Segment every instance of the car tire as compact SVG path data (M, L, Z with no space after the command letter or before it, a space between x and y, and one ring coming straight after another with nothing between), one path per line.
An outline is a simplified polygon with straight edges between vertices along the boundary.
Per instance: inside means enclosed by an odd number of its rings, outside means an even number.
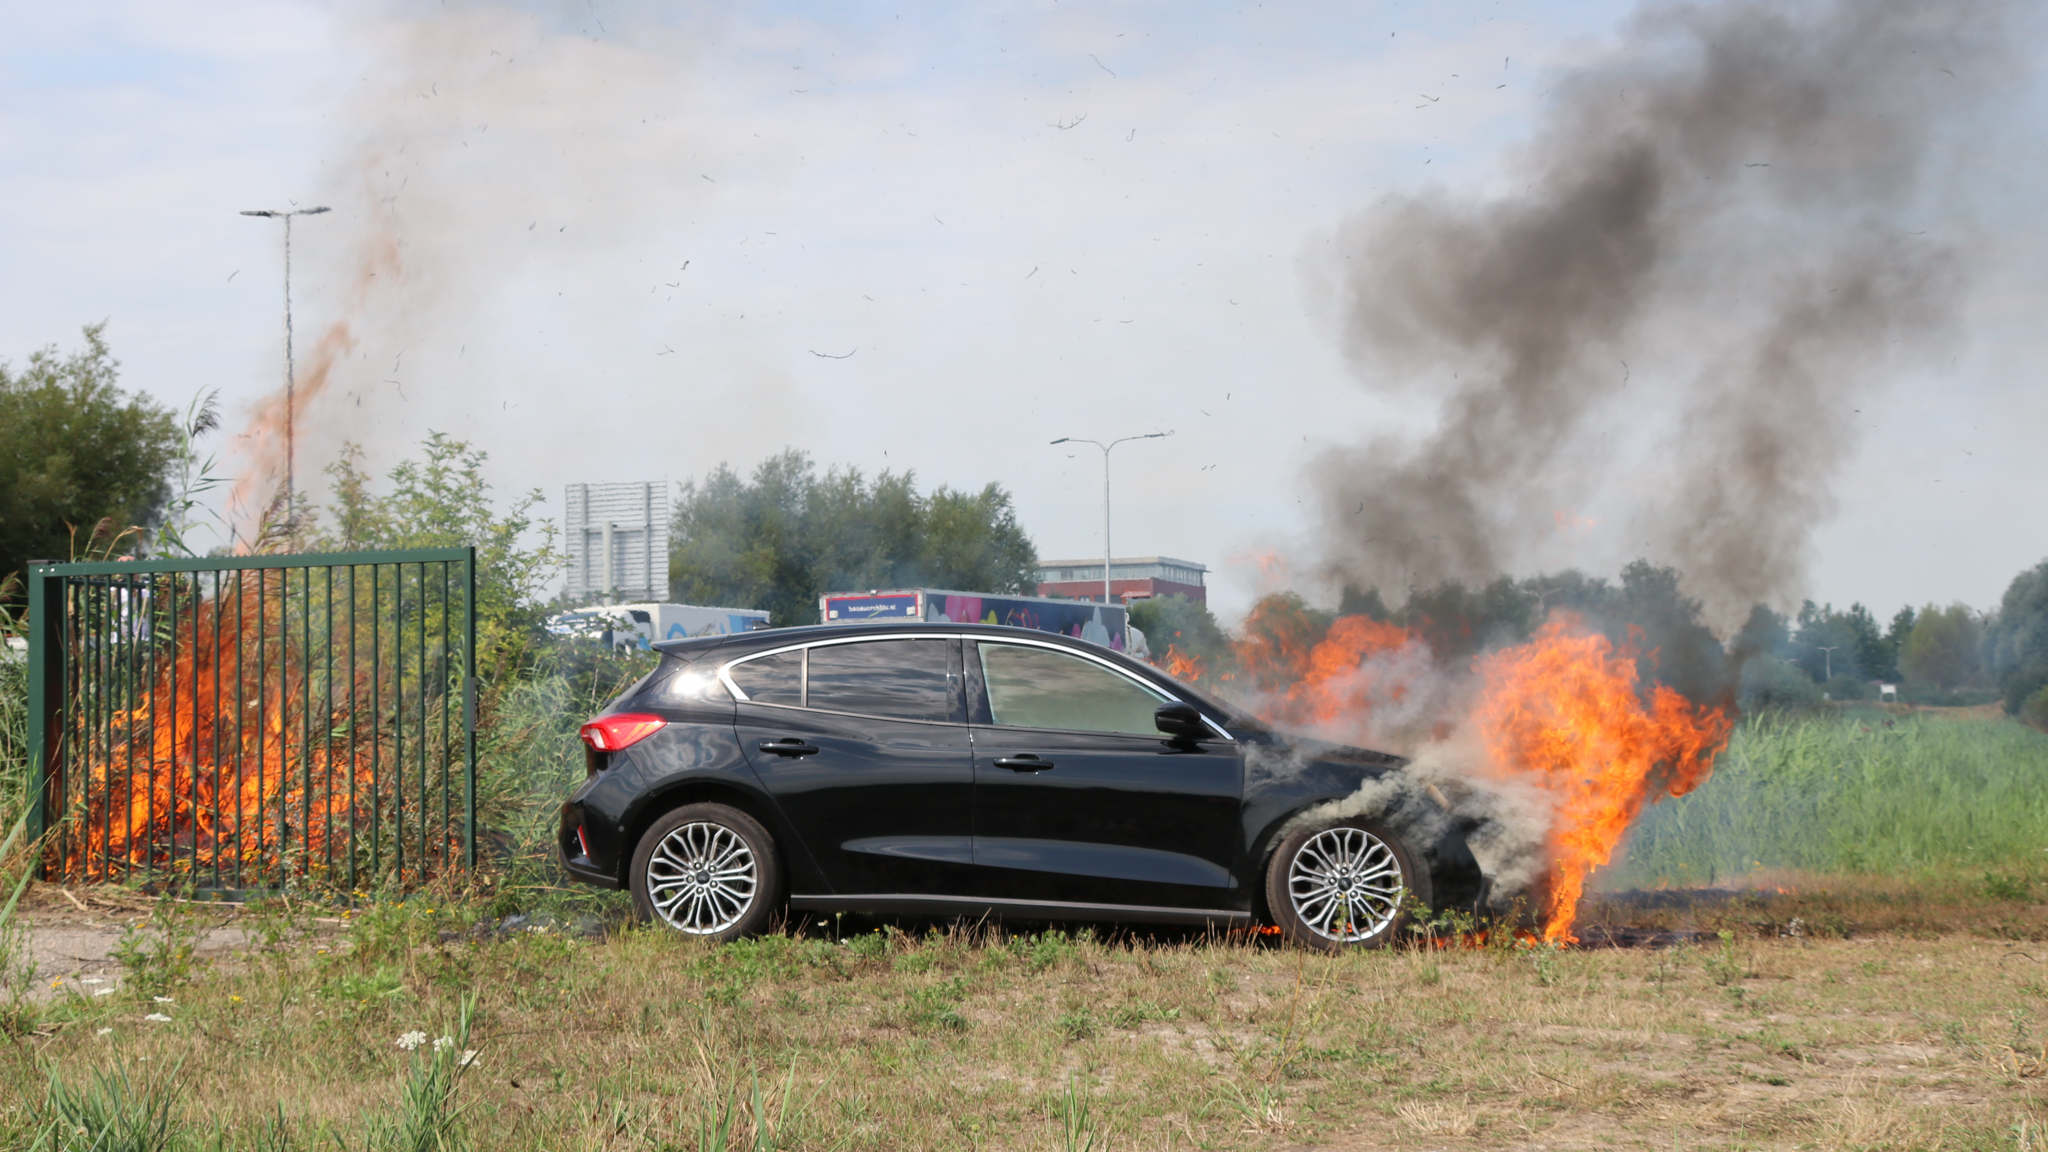
M719 803L699 803L683 806L657 819L641 838L631 860L630 886L638 916L687 935L715 942L724 942L758 934L768 927L781 907L781 873L773 839L761 824L743 811Z
M1326 951L1382 947L1395 938L1413 895L1426 905L1430 899L1429 879L1405 844L1382 825L1370 819L1352 819L1301 828L1283 838L1271 857L1267 871L1266 896L1269 913L1286 938L1305 947Z

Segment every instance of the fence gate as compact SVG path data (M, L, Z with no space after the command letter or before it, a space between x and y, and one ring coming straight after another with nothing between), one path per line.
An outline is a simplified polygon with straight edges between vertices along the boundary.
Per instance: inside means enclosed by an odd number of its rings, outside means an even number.
M45 833L44 874L75 880L155 880L229 891L307 884L334 886L406 885L475 860L475 711L476 581L474 548L29 565L30 745L40 775L31 830Z

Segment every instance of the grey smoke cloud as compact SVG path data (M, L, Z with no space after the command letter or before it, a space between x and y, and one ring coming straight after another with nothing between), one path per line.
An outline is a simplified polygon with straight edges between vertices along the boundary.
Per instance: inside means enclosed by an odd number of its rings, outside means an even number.
M608 5L610 26L584 5L459 2L450 5L358 10L344 26L371 62L338 118L319 200L336 211L295 235L300 318L297 398L300 486L307 487L344 438L393 452L410 448L387 440L418 435L416 422L391 420L393 411L449 410L450 393L495 397L488 339L493 317L516 294L527 324L571 323L573 305L537 284L574 281L569 266L624 250L649 222L686 212L715 193L682 177L682 160L705 152L704 135L693 123L692 31L642 6ZM237 444L244 479L233 503L253 517L282 473L282 391L259 402Z
M1643 553L1678 566L1717 627L1733 627L1753 601L1785 603L1802 591L1811 531L1834 511L1833 477L1855 446L1858 397L1950 332L1969 269L1966 214L1944 176L1986 100L2011 77L2002 0L1677 4L1641 8L1609 52L1551 80L1555 104L1492 195L1437 189L1395 197L1346 221L1339 234L1344 346L1368 389L1439 402L1434 430L1332 451L1315 462L1333 576L1361 583L1485 578L1532 563L1558 516L1596 500L1623 511L1619 561Z

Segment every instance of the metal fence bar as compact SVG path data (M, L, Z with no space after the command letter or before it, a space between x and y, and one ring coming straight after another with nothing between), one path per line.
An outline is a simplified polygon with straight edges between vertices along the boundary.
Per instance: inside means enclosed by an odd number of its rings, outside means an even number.
M213 575L213 627L211 641L212 700L216 714L212 730L211 762L213 773L213 787L211 793L211 827L217 830L221 827L222 757L221 750L222 718L218 715L222 701L221 674L221 626L224 613L221 605L222 573L216 570ZM215 850L212 855L213 887L221 887L221 866L219 853Z
M464 674L465 784L465 866L474 870L476 863L476 820L477 704L476 633L477 617L476 568L473 558L464 568L465 592Z
M360 698L357 653L357 622L356 603L357 569L351 566L346 569L348 574L349 666L350 717L348 731L349 771L349 810L352 815L358 810L357 781L358 748L356 714ZM349 874L348 885L351 891L357 890L359 883L357 864L359 849L356 821L352 818L349 822Z
M409 884L476 862L475 557L466 549L29 565L31 749L38 782L30 817L45 846L44 874L241 889L294 883Z

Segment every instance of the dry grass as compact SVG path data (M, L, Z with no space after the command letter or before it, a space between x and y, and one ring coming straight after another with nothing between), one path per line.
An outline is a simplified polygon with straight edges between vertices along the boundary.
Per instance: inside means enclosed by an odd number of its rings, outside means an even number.
M716 949L641 929L590 942L547 931L473 938L457 913L416 900L329 925L275 911L243 914L259 947L200 965L159 1004L133 979L115 996L60 995L42 1007L38 1032L10 1043L0 1075L0 1147L25 1146L52 1071L73 1087L112 1067L173 1078L182 1127L204 1147L357 1147L400 1112L414 1058L393 1045L403 1032L452 1033L465 994L478 999L471 1043L481 1054L455 1086L468 1143L483 1149L836 1148L861 1149L1472 1148L2040 1148L2048 1107L2048 951L1968 929L1981 919L1920 907L1915 932L1781 935L1786 917L1709 906L1730 937L1664 950L1392 952L1326 957L1239 939L1030 936L964 929L786 936ZM2007 924L2048 924L2048 907L2009 901Z

